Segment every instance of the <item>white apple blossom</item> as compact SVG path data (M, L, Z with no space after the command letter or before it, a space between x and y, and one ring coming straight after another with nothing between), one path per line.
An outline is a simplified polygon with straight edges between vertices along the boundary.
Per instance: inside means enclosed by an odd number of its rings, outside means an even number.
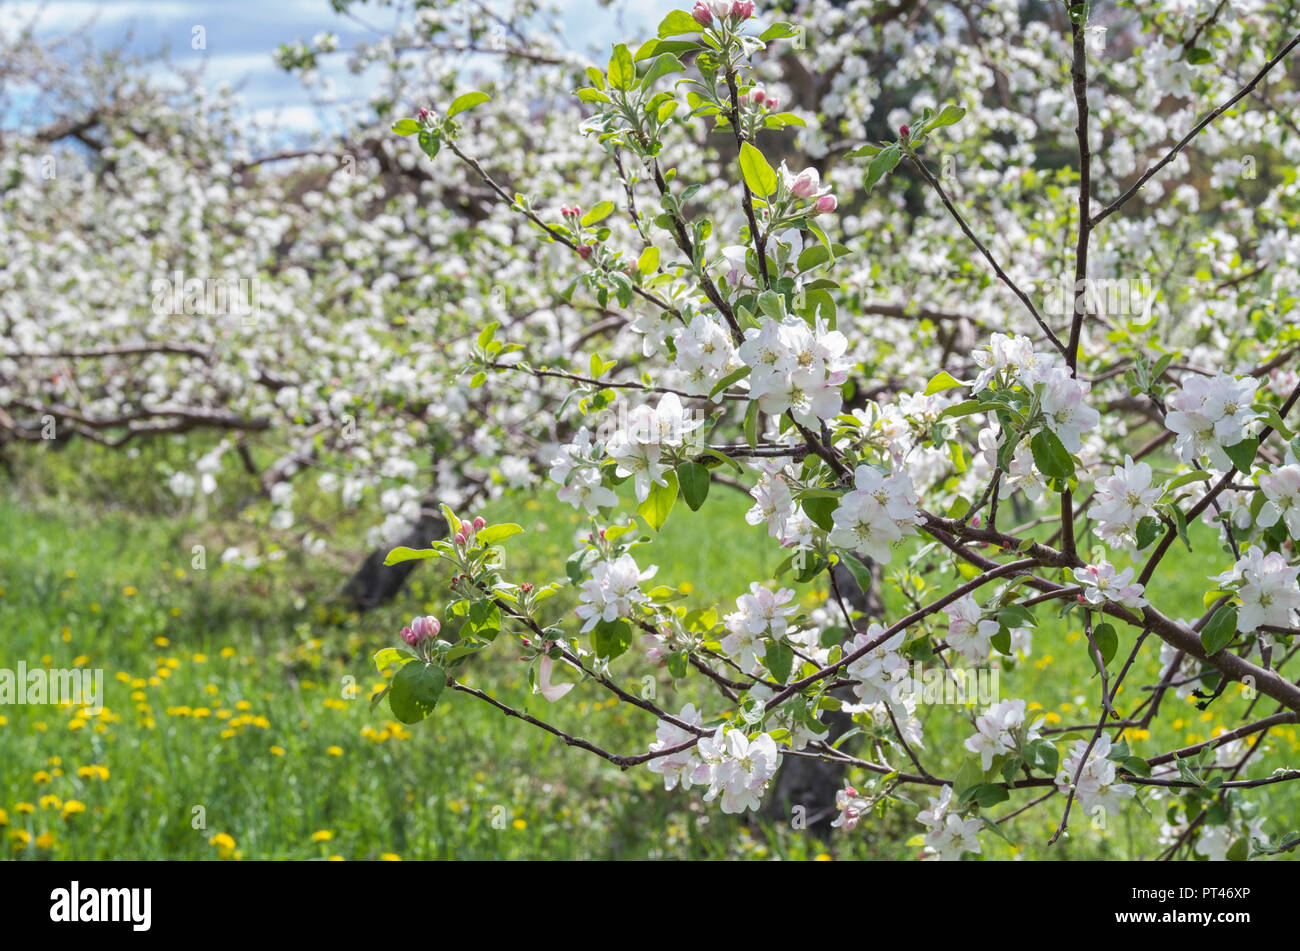
M1108 543L1132 546L1136 544L1137 525L1142 518L1156 516L1155 504L1163 494L1161 488L1152 486L1152 469L1146 462L1134 462L1131 456L1125 456L1125 465L1113 467L1112 474L1097 480L1092 515L1097 521L1097 535Z
M1277 466L1270 473L1261 473L1257 480L1260 488L1267 500L1260 510L1257 521L1260 526L1267 528L1282 520L1293 539L1300 539L1300 465Z
M1118 572L1108 560L1073 570L1074 579L1083 586L1083 596L1091 605L1099 605L1108 601L1136 610L1146 606L1148 602L1143 596L1143 585L1133 582L1134 570L1131 565Z
M983 611L972 595L968 594L950 603L944 610L949 620L947 643L971 663L979 663L987 660L991 652L991 640L998 632L1000 625L996 620L983 618Z
M1026 727L1026 701L1022 699L1000 701L988 707L983 714L976 717L975 724L977 732L965 741L964 746L969 751L980 755L982 769L988 772L995 757L1019 749L1021 745L1040 738L1039 728L1045 719L1040 718Z
M1280 552L1264 553L1260 546L1253 546L1227 571L1213 578L1221 587L1234 589L1241 601L1237 627L1240 632L1249 633L1263 626L1291 627L1300 608L1300 587L1297 583L1300 568L1291 566Z
M848 342L842 333L828 330L820 319L814 328L801 318L788 316L780 322L765 316L759 328L748 329L738 351L740 359L752 369L748 380L752 399L757 400L762 411L769 415L778 415L789 410L796 420L808 426L815 426L840 412L842 402L840 387L847 378L847 363L844 358Z
M1251 377L1235 377L1222 372L1212 377L1188 373L1179 389L1169 396L1166 427L1178 435L1174 447L1184 462L1207 461L1216 468L1225 470L1232 467L1232 462L1222 448L1237 444L1249 435L1252 423L1262 415L1251 407L1258 389L1258 381Z
M906 676L909 663L897 653L906 638L906 631L898 631L846 666L847 677L855 681L852 689L860 701L868 704L881 702L889 699L896 682ZM866 631L857 633L844 653L852 654L879 640L885 633L884 626L873 622Z
M665 790L671 791L680 783L684 789L692 785L692 773L700 764L700 759L696 746L691 746L686 749L650 760L646 769L663 776ZM693 739L695 734L664 720L660 720L656 732L656 741L650 745L649 752L655 752L673 748ZM703 724L702 716L693 703L687 703L676 717L681 721L699 727Z
M827 538L830 544L852 551L860 551L882 564L887 564L892 558L892 544L913 533L920 519L918 511L919 501L906 470L885 476L875 467L861 465L855 470L853 490L845 493L833 514L833 527Z
M952 785L941 786L939 797L928 797L929 807L918 812L918 821L927 828L922 858L926 860L956 860L965 852L980 853L982 849L976 835L983 827L983 820L976 818L964 819L952 810Z
M1073 787L1080 806L1086 814L1092 815L1098 807L1113 817L1118 814L1122 800L1134 797L1136 791L1133 785L1117 782L1117 765L1107 758L1112 748L1109 736L1103 732L1097 739L1087 757L1077 783L1073 780L1088 748L1088 740L1078 739L1061 764L1056 779L1056 787L1065 794Z
M633 604L645 604L649 599L638 587L639 583L652 577L657 571L657 565L641 572L631 554L624 553L615 560L600 562L593 567L592 578L581 583L580 590L581 603L575 609L575 614L585 622L581 630L585 633L591 630L598 621L612 622L631 613Z

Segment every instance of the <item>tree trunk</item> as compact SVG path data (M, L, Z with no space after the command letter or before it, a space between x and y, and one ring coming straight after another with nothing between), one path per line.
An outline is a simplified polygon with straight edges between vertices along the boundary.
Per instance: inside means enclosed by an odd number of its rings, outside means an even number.
M342 589L343 595L348 598L358 611L365 612L382 604L397 594L405 584L410 574L421 562L417 560L404 562L391 566L383 565L388 553L394 547L426 548L431 541L445 538L448 533L448 524L440 511L425 509L420 519L394 546L386 546L371 552Z
M831 829L830 824L836 816L835 799L837 792L844 786L844 765L817 758L789 756L785 757L760 813L771 820L793 822L798 818L804 828L822 838L829 836ZM841 563L832 568L834 580L849 606L871 617L882 617L884 608L879 593L879 567L864 558L864 563L870 565L872 577L871 591L863 591L850 571ZM830 730L826 742L833 743L852 727L852 716L841 711L828 711L823 718ZM851 702L855 699L850 688L839 688L831 693L838 698Z

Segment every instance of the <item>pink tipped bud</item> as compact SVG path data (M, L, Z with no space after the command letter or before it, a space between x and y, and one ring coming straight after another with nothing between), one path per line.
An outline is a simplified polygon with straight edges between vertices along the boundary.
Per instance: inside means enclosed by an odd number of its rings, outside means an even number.
M1076 596L1077 603L1082 604L1088 604L1087 600L1083 594L1079 592Z
M417 645L419 640L410 626L402 628L401 637L404 642L413 647Z
M817 199L814 207L816 214L822 214L834 212L837 206L837 201L833 195L824 195Z
M431 616L424 616L413 619L410 628L417 642L434 639L439 634L441 627L439 620Z
M577 250L579 255L584 261L590 259L593 251L593 245L580 245Z
M751 17L755 10L755 4L750 0L737 0L732 4L731 11L731 16L738 20L745 20Z
M900 126L899 131L902 138L907 139L910 135L910 129L908 125L905 124Z
M774 97L768 96L765 103L768 109L775 111L779 105L779 100Z
M794 196L803 199L813 198L821 185L819 175L815 168L807 168L798 174L791 184L791 191Z
M459 545L464 545L467 540L465 534L459 531L454 538L455 542Z
M707 27L711 25L712 21L712 15L708 7L702 2L697 2L692 11L693 18L702 26Z
M752 94L752 98L755 103L760 105L765 101L766 93L762 87L758 87L753 90Z
M475 531L480 530L486 526L486 521L481 516L475 518L472 523Z

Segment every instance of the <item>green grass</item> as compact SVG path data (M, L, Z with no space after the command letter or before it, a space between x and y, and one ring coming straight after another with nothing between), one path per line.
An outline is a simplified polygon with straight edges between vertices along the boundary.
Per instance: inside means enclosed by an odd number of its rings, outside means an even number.
M695 790L665 793L657 776L641 768L623 772L463 695L448 695L429 721L404 729L391 723L385 705L371 713L364 698L379 681L369 660L411 615L442 610L442 580L435 566L423 566L398 602L360 618L333 601L341 566L309 561L295 553L252 574L218 565L222 537L187 518L49 501L0 502L0 667L75 665L105 669L106 714L82 718L74 708L0 706L0 807L6 814L4 853L15 858L216 858L225 834L243 858L521 858L769 857L906 858L916 855L914 809L906 806L825 843L785 825L724 816ZM743 524L748 498L717 488L699 516L677 511L654 546L638 550L641 563L661 566L655 583L691 582L690 603L729 605L751 580L766 580L782 556L762 528ZM653 738L653 719L585 684L554 706L528 693L524 669L504 637L464 677L504 701L619 752L641 752ZM1062 725L1096 721L1096 687L1079 632L1042 609L1031 658L1002 674L1001 694L1037 701ZM1102 833L1079 821L1074 839L1045 848L1063 802L1059 796L1018 819L1011 832L1018 849L987 833L980 837L987 857L1150 857L1150 836L1168 803L1129 808ZM558 577L584 520L551 499L506 498L484 512L490 520L518 521L530 532L508 545L512 579L542 581ZM1147 754L1207 737L1216 726L1235 726L1247 704L1234 689L1212 707L1208 718L1174 697L1151 737L1133 739L1134 750ZM1206 530L1194 533L1197 552L1172 559L1151 589L1174 616L1199 613L1205 574L1221 569ZM964 759L970 720L948 709L922 709L926 729L924 762L936 775L953 776ZM1296 794L1285 784L1257 795L1275 833L1295 825ZM1249 773L1258 777L1296 757L1294 729L1278 730ZM1156 672L1155 652L1129 678L1128 701ZM617 669L631 679L656 672L627 656ZM682 703L662 671L656 675L670 710ZM209 545L205 570L190 565L194 544ZM1029 802L1030 792L1017 792L994 816ZM889 590L890 614L903 610L902 596ZM106 780L80 774L91 765L107 769ZM825 596L812 586L800 594L811 605ZM1132 633L1121 630L1121 657L1132 645ZM926 792L911 788L906 794L923 807ZM86 810L63 815L69 800Z

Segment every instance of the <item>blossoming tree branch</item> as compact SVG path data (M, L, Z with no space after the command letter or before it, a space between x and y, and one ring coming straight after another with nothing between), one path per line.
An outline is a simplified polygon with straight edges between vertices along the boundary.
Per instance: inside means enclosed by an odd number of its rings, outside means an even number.
M706 1L672 13L640 47L619 46L576 96L591 108L582 130L605 150L612 179L595 207L545 207L498 184L458 142L461 113L484 106L487 94L465 93L441 113L427 109L394 125L435 162L459 161L548 241L570 251L577 282L639 314L633 326L647 356L639 380L614 380L599 356L586 374L556 374L482 328L468 371L483 378L521 373L570 381L584 421L549 463L557 497L589 515L591 527L568 563L568 579L546 583L513 577L503 557L523 529L445 510L453 536L426 549L393 549L388 560L437 559L455 593L443 619L417 618L376 662L395 671L386 693L395 716L418 721L449 691L466 694L620 767L644 767L734 814L758 808L783 757L817 757L848 765L866 780L841 790L836 824L850 829L870 815L910 808L923 829L925 857L956 858L1034 807L1060 814L1053 842L1074 827L1180 790L1189 811L1171 852L1196 835L1257 854L1293 847L1296 834L1249 825L1224 806L1258 787L1300 779L1297 769L1251 776L1249 758L1268 731L1300 719L1300 687L1287 671L1300 601L1294 545L1300 531L1300 444L1287 423L1300 396L1293 331L1253 342L1254 366L1188 362L1154 330L1117 361L1109 349L1116 325L1094 298L1098 239L1217 119L1257 90L1300 41L1294 36L1137 176L1106 183L1094 175L1088 4L1065 5L1077 154L1070 170L1078 201L1069 225L1072 271L1062 307L1051 308L1012 276L987 223L956 202L934 166L967 113L959 103L922 108L888 141L853 146L870 207L910 166L967 245L966 267L983 269L1004 291L1005 321L960 359L950 347L910 386L866 398L870 354L832 296L853 246L831 240L822 224L838 212L836 191L812 167L796 170L771 159L785 128L804 123L763 90L757 62L803 37L799 24L756 21L753 2ZM1054 730L1021 698L997 700L971 718L963 767L951 776L928 769L917 660L945 672L1012 661L1049 613L1084 635L1100 717ZM828 611L802 614L792 589L739 578L736 604L689 610L676 605L682 580L656 576L651 532L700 510L721 487L739 484L754 500L746 519L789 553L776 575L832 587ZM1250 716L1237 728L1190 747L1140 755L1121 737L1170 710L1170 692L1195 689L1204 708L1231 687L1251 693ZM559 724L570 691L592 686L644 711L656 734L645 751L606 751ZM732 141L725 175L738 213L732 233L691 206L700 185L678 171L681 128L699 122ZM468 661L502 635L518 642L534 688L557 708L555 724L511 707L471 686ZM899 558L908 612L867 619L843 597L830 569L842 564L868 589ZM1164 562L1184 555L1180 569L1203 574L1204 614L1176 618L1150 585ZM712 699L673 707L636 683L648 666L665 670L675 693L698 679ZM1137 702L1120 694L1141 656L1158 652L1162 673ZM852 712L863 738L857 746L828 740L825 712ZM1189 526L1201 517L1219 529L1223 549L1190 551ZM573 618L555 613L547 601L571 584L580 599ZM1134 440L1133 413L1158 426L1156 436ZM621 212L632 227L616 234L605 220ZM920 809L903 792L913 786L929 799Z

